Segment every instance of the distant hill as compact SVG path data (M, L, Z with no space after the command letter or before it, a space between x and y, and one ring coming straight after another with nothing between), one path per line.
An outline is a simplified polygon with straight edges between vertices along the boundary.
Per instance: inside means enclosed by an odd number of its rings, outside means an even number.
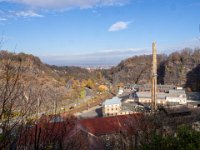
M89 70L78 67L62 67L52 66L42 63L40 59L37 57L23 53L15 54L16 53L11 53L7 51L0 51L0 71L2 78L0 78L0 85L5 83L7 78L3 79L3 74L7 75L6 74L6 67L9 71L11 76L15 76L16 71L19 70L20 72L20 84L22 84L24 90L22 94L26 97L27 100L34 99L34 101L40 100L41 110L45 107L52 110L55 104L54 102L57 101L58 107L66 106L72 103L77 102L77 99L83 99L87 96L95 95L97 91L99 85L103 84L107 81L102 77L100 70L89 71ZM10 84L14 84L11 80Z
M192 49L183 49L185 50L175 52L169 55L167 60L165 64L165 71L164 82L168 84L182 85L189 89L189 90L196 91L200 91L200 49L190 50Z
M190 50L192 49L182 49L184 50L174 52L171 54L167 56L168 55L159 55L157 56L158 60L157 59L158 65L158 84L173 84L179 86L183 86L193 91L200 91L200 49ZM103 73L107 79L111 81L114 84L121 83L128 84L126 83L142 84L147 83L151 83L151 74L152 56L150 55L142 55L140 56L135 56L122 61L120 61L122 62L115 67L114 67L109 70L104 70Z
M27 84L45 89L51 88L53 90L57 89L57 93L59 93L60 97L64 97L67 99L77 98L83 87L90 88L94 91L97 89L98 85L112 83L114 86L120 83L127 84L127 83L142 84L151 83L151 76L152 56L148 55L134 56L125 60L121 61L118 65L110 69L94 70L88 70L83 68L66 66L62 67L48 65L41 62L39 58L32 55L22 53L16 54L5 51L0 51L0 62L7 60L12 60L13 63L17 64L21 63L21 64L25 69L23 72L23 79ZM200 49L183 49L183 50L171 53L170 55L158 55L158 84L172 84L185 87L189 90L196 91L200 91ZM75 89L79 89L75 92L74 91Z
M98 77L96 76L97 70L96 72L94 71L93 73L89 72L91 71L84 68L73 66L64 66L60 67L53 65L54 66L46 65L53 70L61 77L65 77L67 79L73 78L81 80L86 79L94 79L94 80Z
M24 68L26 67L24 74L29 75L29 77L35 78L36 79L43 78L50 79L51 77L51 82L54 81L61 85L65 85L65 83L72 78L76 80L86 80L90 79L97 80L99 79L99 75L100 71L98 70L91 71L80 67L70 66L59 67L57 66L45 64L37 57L32 55L29 55L24 53L14 54L16 53L11 53L7 51L0 51L0 61L7 60L8 60L12 61L13 64L18 64L20 63Z
M151 74L152 60L152 56L150 55L142 55L140 56L135 56L122 61L121 62L120 64L115 67L111 68L111 69L104 72L104 75L115 84L119 83L121 82L125 84L129 83L138 84L143 84L150 83L151 79ZM157 57L159 72L158 70L159 83L163 83L164 64L165 61L166 63L167 57L166 55L158 55Z

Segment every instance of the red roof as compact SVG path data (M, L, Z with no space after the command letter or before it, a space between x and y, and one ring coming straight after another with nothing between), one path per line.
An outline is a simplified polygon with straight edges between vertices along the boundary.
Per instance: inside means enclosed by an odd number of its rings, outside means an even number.
M41 142L39 143L45 143L52 140L60 140L69 136L73 133L72 132L75 126L76 126L76 122L75 118L71 118L71 119L63 121L64 122L52 122L54 123L47 122L45 123L43 122L28 128L26 127L21 133L21 135L18 141L18 144L21 145L30 145L34 144L37 140Z
M114 116L110 117L96 118L81 120L79 123L80 128L97 136L102 135L116 133L121 131L126 132L135 132L133 131L141 127L141 123L143 115L141 114L132 114L130 115L126 115Z
M40 141L40 144L44 144L50 142L48 141L62 140L66 140L72 137L77 133L81 133L78 131L83 131L87 133L91 133L96 136L115 133L123 132L124 133L133 134L137 129L137 131L144 127L145 123L144 122L144 118L143 114L139 113L137 114L125 115L108 117L100 118L96 118L81 120L77 124L77 120L74 118L69 119L64 121L65 122L56 122L52 123L48 122L42 122L46 120L45 119L40 123L29 128L23 129L23 132L21 132L21 136L18 141L18 145L20 146L32 145L36 143L34 142ZM78 128L75 126L78 125Z

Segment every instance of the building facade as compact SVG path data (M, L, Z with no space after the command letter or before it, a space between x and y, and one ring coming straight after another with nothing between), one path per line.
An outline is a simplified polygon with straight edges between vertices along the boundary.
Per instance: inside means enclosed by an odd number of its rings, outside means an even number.
M112 116L119 115L121 111L121 98L115 97L114 97L111 99L106 100L103 104L102 110L103 116Z
M187 97L185 91L186 90L179 90L173 89L175 90L170 90L167 92L161 92L157 93L157 104L160 105L171 105L182 104L186 104L187 102ZM135 100L141 103L145 103L146 104L151 103L151 93L149 92L135 92L133 96L134 100Z

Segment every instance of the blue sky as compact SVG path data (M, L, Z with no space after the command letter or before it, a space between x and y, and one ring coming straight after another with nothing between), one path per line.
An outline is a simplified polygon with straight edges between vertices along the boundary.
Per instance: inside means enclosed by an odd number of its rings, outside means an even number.
M151 43L156 40L159 53L167 53L187 47L193 48L200 46L200 34L199 30L200 18L200 0L0 0L0 33L0 37L4 39L4 43L1 49L6 49L10 51L23 52L35 55L41 58L45 63L60 65L86 65L109 64L118 64L122 59L130 57L134 55L147 54L151 53Z

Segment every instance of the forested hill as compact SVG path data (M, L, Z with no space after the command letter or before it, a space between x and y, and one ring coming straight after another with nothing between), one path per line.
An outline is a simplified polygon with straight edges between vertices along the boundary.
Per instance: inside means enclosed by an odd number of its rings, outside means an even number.
M15 66L20 65L22 69L23 68L25 69L23 73L29 75L29 77L45 78L50 78L54 79L50 81L56 81L61 84L65 85L67 81L71 79L78 80L87 80L91 79L94 80L98 80L102 79L101 75L99 70L94 70L92 73L88 70L80 67L70 66L66 66L62 67L47 65L49 64L44 64L38 57L28 54L23 53L19 53L17 54L6 51L1 50L0 53L0 63L8 61L13 65Z
M165 63L165 71L164 82L167 84L183 85L189 89L187 90L200 91L200 49L191 50L189 49L184 49L184 50L177 52L175 52L170 55Z
M31 82L32 86L36 84L41 87L45 86L49 86L53 88L58 87L60 93L66 93L66 84L70 84L71 87L75 87L71 84L76 84L75 86L80 87L84 85L91 88L95 85L107 84L109 81L114 85L121 83L125 84L129 83L142 84L146 84L151 83L151 76L152 56L148 55L134 56L125 60L121 61L117 66L107 70L97 70L90 72L89 70L78 67L70 67L68 66L64 67L52 66L42 63L39 58L32 55L28 55L23 53L16 54L5 51L0 51L0 62L7 60L12 60L13 64L17 64L21 63L22 67L26 68L23 72L24 77L24 81ZM174 52L169 55L157 55L158 61L158 84L172 84L180 86L185 86L189 90L196 91L200 91L200 49L182 49L184 50Z
M151 77L152 55L143 55L141 56L135 56L122 61L120 64L115 67L112 68L105 73L105 76L109 79L115 84L115 83L119 83L121 82L125 84L127 83L144 84L150 83ZM157 58L159 59L157 59L159 66L159 77L162 77L163 71L163 62L165 62L167 58L165 55L158 55ZM158 81L161 82L163 81ZM161 80L160 78L159 80Z
M57 107L59 108L62 106L68 106L68 104L73 103L77 100L81 100L90 97L94 96L98 91L98 87L103 84L103 85L107 82L102 76L100 70L95 70L91 73L89 70L78 67L62 67L52 66L42 63L40 59L32 55L21 53L17 54L6 51L0 51L0 71L1 75L0 82L0 87L6 86L7 82L11 88L16 80L22 91L20 94L30 101L34 98L33 102L37 101L37 99L40 99L40 106L41 110L45 111L45 109L53 110L55 99L57 102ZM0 90L0 94L4 91ZM37 107L37 104L35 104L34 107Z
M200 49L193 49L195 50L187 49L182 49L184 50L174 52L167 56L168 55L159 55L157 56L158 60L158 83L161 84L172 84L180 86L184 86L189 90L196 91L200 91ZM122 61L121 62L120 64L104 72L105 77L115 84L121 83L125 84L129 83L142 84L150 83L151 81L151 74L152 56L150 55L144 55L140 56L135 56Z

